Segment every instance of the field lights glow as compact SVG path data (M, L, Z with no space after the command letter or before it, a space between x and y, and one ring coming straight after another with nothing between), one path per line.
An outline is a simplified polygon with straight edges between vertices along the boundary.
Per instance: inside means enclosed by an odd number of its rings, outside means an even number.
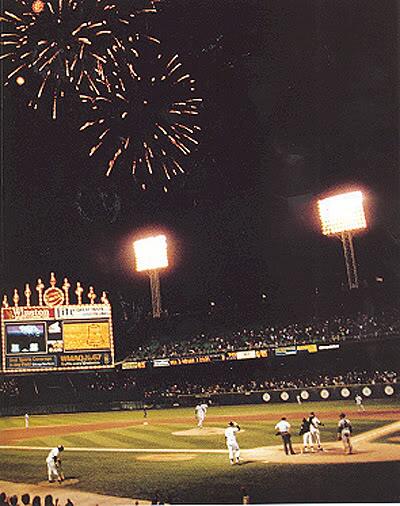
M363 195L361 191L355 191L331 197L318 201L318 205L322 228L323 235L329 235L366 228L366 222L363 205Z
M134 242L134 247L136 263L136 269L138 272L145 271L149 271L158 269L168 267L167 242L165 235L160 235L158 236L154 236L139 240Z

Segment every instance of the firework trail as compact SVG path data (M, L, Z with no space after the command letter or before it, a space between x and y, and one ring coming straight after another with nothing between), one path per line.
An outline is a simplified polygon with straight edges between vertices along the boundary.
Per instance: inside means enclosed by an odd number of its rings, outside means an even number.
M196 93L195 80L186 72L178 54L167 57L161 53L159 44L153 43L140 46L136 43L117 63L118 71L113 73L113 81L100 81L97 85L97 93L90 95L81 95L81 99L90 105L90 118L82 125L80 130L89 130L96 133L96 139L88 155L93 156L99 152L108 153L108 162L105 175L109 176L117 165L127 166L138 183L145 189L151 184L160 184L166 192L169 181L175 176L185 173L182 160L189 156L199 143L198 137L201 129L198 122L202 101Z
M34 97L29 104L37 110L39 101L47 92L51 98L52 118L56 119L58 102L70 88L80 90L83 83L93 89L95 79L104 79L104 69L113 67L104 65L113 61L113 53L122 46L123 41L119 37L118 25L122 29L127 20L132 21L125 6L125 17L121 17L119 10L111 0L35 0L31 2L24 0L4 0L0 19L2 26L1 40L2 52L1 59L9 60L12 64L12 68L7 75L5 85L13 78L24 72L31 71L39 77L39 83ZM141 13L155 11L154 1L142 1L143 6L134 8L135 0L130 0L132 18ZM121 2L127 7L127 2Z

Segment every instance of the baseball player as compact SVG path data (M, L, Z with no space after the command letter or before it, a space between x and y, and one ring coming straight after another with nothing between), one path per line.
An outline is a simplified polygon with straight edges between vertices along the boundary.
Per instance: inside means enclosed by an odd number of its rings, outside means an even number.
M51 483L55 481L53 478L55 477L59 482L63 482L63 474L61 468L61 462L59 456L64 449L63 445L59 445L51 450L48 455L46 459L47 468L48 474L48 481Z
M227 428L225 430L225 438L229 454L230 464L232 465L236 464L240 464L240 449L236 438L236 434L241 430L238 424L232 421L230 421Z
M298 393L296 396L296 400L299 405L303 404L302 403L301 397Z
M363 399L361 395L359 394L358 393L355 397L355 402L357 406L357 410L363 412L365 411L365 407L363 405Z
M338 428L338 441L342 440L345 452L346 453L351 455L353 448L351 444L352 426L350 422L346 417L345 413L341 413L339 417Z
M29 415L27 412L24 417L25 419L25 428L28 429L29 427Z
M276 424L275 429L277 431L277 435L281 435L282 439L286 455L290 455L288 454L294 455L295 453L292 446L290 430L291 425L287 421L286 417L282 417L280 421Z
M206 416L207 408L208 408L207 404L198 404L195 408L195 414L198 424L197 422L197 426L200 428L203 428L203 424Z
M303 418L299 433L300 436L303 436L303 452L305 453L309 451L314 452L314 448L313 441L310 430L310 421L305 418Z
M310 427L310 431L313 442L317 444L317 447L319 451L323 451L323 449L321 445L320 432L319 427L324 425L317 417L314 412L311 412L310 415L309 419Z

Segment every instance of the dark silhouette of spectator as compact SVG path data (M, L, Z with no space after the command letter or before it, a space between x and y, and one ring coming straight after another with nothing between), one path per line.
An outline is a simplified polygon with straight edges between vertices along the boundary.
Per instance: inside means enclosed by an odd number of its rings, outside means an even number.
M152 500L151 504L161 505L165 503L160 499L159 492L156 492L154 498Z
M35 496L32 501L32 506L41 506L41 498L39 496Z
M55 504L54 504L52 495L46 495L44 503L44 506L55 506Z
M250 504L250 498L246 488L243 485L241 488L242 502L242 504Z
M24 505L29 505L30 503L30 495L28 494L24 494L21 496L21 500Z

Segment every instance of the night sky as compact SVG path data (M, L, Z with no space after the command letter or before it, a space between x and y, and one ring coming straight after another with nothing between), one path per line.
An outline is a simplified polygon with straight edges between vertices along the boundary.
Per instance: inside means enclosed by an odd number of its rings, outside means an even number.
M198 309L213 301L220 305L249 304L267 294L268 298L304 302L317 286L321 290L337 290L346 279L340 243L319 234L315 203L318 196L339 188L359 188L366 191L369 231L354 239L362 278L371 284L377 275L385 277L385 286L395 288L400 284L399 141L399 9L397 0L279 0L164 0L158 4L159 13L150 17L146 29L161 39L165 50L177 52L197 81L198 93L204 100L199 121L202 127L199 149L184 164L190 174L177 178L167 194L152 188L143 193L129 175L129 168L117 167L110 178L105 178L105 159L87 157L91 143L79 127L85 119L86 109L74 96L66 99L55 122L46 107L34 112L26 106L30 83L28 74L24 87L12 83L3 90L3 96L2 289L11 297L12 289L42 277L48 282L49 272L54 270L60 282L63 277L110 292L111 300L119 295L148 304L148 279L134 273L132 239L143 230L158 229L171 236L171 269L162 278L163 303L172 312Z

